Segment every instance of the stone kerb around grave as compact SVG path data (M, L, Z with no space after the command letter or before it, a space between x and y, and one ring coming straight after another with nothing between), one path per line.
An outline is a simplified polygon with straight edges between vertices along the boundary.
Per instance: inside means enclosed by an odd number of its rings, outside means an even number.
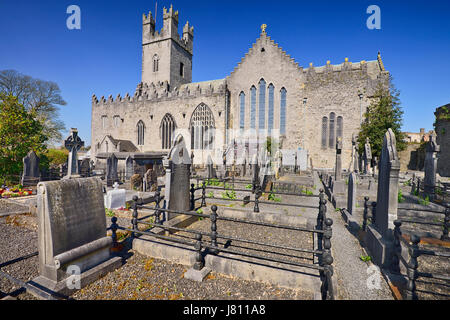
M97 178L81 178L39 183L37 200L38 214L38 233L39 267L40 276L32 281L58 293L68 294L72 289L78 289L119 266L121 262L119 257L111 258L110 249L112 242L112 238L106 236L106 220L101 180ZM79 287L76 283L71 287L67 286L66 279L73 274L78 275Z

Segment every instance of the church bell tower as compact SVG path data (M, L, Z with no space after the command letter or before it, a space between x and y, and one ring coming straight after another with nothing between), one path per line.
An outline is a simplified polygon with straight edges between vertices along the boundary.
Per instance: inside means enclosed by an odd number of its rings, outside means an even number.
M142 82L148 84L162 82L167 82L172 89L181 85L192 82L193 33L194 28L187 21L183 29L183 33L181 39L178 33L178 11L174 11L171 4L170 10L163 8L163 26L161 30L157 32L155 20L150 11L148 15L143 14L142 53Z

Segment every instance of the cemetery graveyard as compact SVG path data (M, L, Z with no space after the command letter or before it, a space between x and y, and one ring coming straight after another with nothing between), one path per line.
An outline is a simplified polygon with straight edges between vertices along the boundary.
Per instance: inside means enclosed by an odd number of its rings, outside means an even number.
M410 6L384 2L383 8L395 22L380 26L380 7L371 4L363 14L370 15L363 28L348 25L365 19L347 18L361 7L327 4L329 10L315 8L317 17L306 11L306 4L288 3L289 9L243 10L245 2L217 9L217 3L209 3L215 22L207 28L201 12L208 7L194 2L184 5L198 28L215 34L215 38L194 43L194 28L172 5L138 16L132 4L125 4L116 12L123 20L139 17L139 45L130 46L131 28L119 24L111 14L115 1L105 4L95 1L83 3L83 16L79 5L69 5L63 32L52 25L39 33L39 27L51 22L58 6L40 3L31 28L28 19L14 19L22 11L7 2L0 4L12 13L3 16L10 34L26 44L41 43L35 50L16 48L12 37L8 42L12 50L0 50L1 60L12 65L0 71L0 300L200 300L450 300L450 103L435 109L432 131L404 132L403 106L393 79L406 91L409 122L416 116L416 125L427 126L427 106L443 103L446 77L438 78L450 60L442 58L446 43L437 41L450 25L446 19L415 19L407 34L401 34L407 22L388 10L410 11L424 18L433 6L442 7L438 12L448 12L443 3ZM265 23L254 29L259 34L232 70L220 79L196 81L207 73L193 74L194 58L218 68L217 53L235 59L234 47L246 38L246 27L235 22L252 23L250 19L233 19L227 10L266 20L265 13L280 17L280 25L272 29ZM292 47L308 44L301 37L319 39L303 53L332 51L321 66L303 59L300 64L274 40L277 32L293 38ZM129 94L98 94L113 82L120 88L133 79L127 72L132 63L139 66L139 82ZM414 60L414 78L405 73L393 76L384 65L386 61L396 61L391 70L409 70ZM52 76L62 84L36 78L11 69L17 65L44 78ZM350 55L363 57L377 46L367 60L351 61L340 48L351 48ZM397 26L398 30L386 37L373 36ZM65 122L58 118L59 106L66 105ZM127 41L104 41L109 35ZM45 35L49 44L32 38ZM384 63L380 51L386 48L387 59ZM344 57L340 63L330 63L338 56ZM21 64L32 60L33 69ZM413 31L419 21L426 26ZM218 13L228 18L225 26ZM63 93L71 98L68 104L62 97ZM428 75L416 65L424 64ZM102 25L97 28L86 17Z
M118 159L112 153L103 169L92 167L82 173L83 164L77 158L77 151L83 143L74 128L65 143L70 152L67 172L52 181L39 181L39 175L25 165L22 180L27 182L30 192L19 197L1 197L0 231L4 237L1 247L0 291L3 299L343 299L444 299L448 298L449 243L448 232L449 216L448 191L440 180L436 180L435 162L436 142L431 138L425 172L399 173L395 137L390 129L386 132L380 161L373 166L369 163L370 142L366 143L365 154L359 157L362 170L343 170L339 159L342 141L336 140L336 165L333 171L308 169L300 171L296 163L284 165L280 156L269 162L267 152L259 149L248 164L236 166L236 158L216 165L210 157L205 165L193 166L194 158L188 151L182 136L178 137L169 153L147 169L139 168L134 159L126 158L123 167L118 166ZM366 268L377 265L381 271L378 288L364 290L358 282L367 282ZM29 154L23 163L37 163L39 159ZM75 269L78 277L71 280Z

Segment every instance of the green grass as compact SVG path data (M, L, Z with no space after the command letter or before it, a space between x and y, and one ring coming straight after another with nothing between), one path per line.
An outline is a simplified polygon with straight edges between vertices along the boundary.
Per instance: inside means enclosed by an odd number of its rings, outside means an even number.
M369 256L361 255L360 258L362 261L367 262L372 260L373 259Z
M115 215L114 211L110 209L106 208L105 209L105 214L109 217L114 217Z
M281 197L276 197L274 193L271 192L268 197L268 200L271 201L277 202L281 202Z
M222 198L225 199L232 199L230 200L236 199L236 194L234 190L230 190L232 191L228 191L222 192Z
M398 202L401 203L404 201L404 197L403 196L402 191L400 188L398 191Z

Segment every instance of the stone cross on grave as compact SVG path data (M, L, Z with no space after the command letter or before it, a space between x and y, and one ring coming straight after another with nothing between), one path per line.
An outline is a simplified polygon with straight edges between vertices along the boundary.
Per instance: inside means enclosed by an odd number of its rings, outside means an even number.
M63 178L68 179L75 177L79 177L78 158L77 154L80 148L84 146L84 143L78 135L78 131L76 128L72 128L69 137L65 140L64 144L65 148L69 150L67 175Z
M354 134L352 134L352 153L350 165L349 170L349 172L355 171L353 172L358 172L359 163L357 147L357 136Z
M429 197L432 201L435 197L436 176L437 166L437 153L440 152L440 146L436 142L436 137L434 134L430 134L429 142L426 145L426 154L424 164L424 170L425 174L424 181L424 191Z
M371 172L371 163L372 157L371 146L369 140L369 139L367 136L364 151L364 173L366 174L370 174Z
M336 140L336 155L335 174L335 181L340 181L342 177L342 162L341 158L342 148L342 139L341 137L337 137Z

